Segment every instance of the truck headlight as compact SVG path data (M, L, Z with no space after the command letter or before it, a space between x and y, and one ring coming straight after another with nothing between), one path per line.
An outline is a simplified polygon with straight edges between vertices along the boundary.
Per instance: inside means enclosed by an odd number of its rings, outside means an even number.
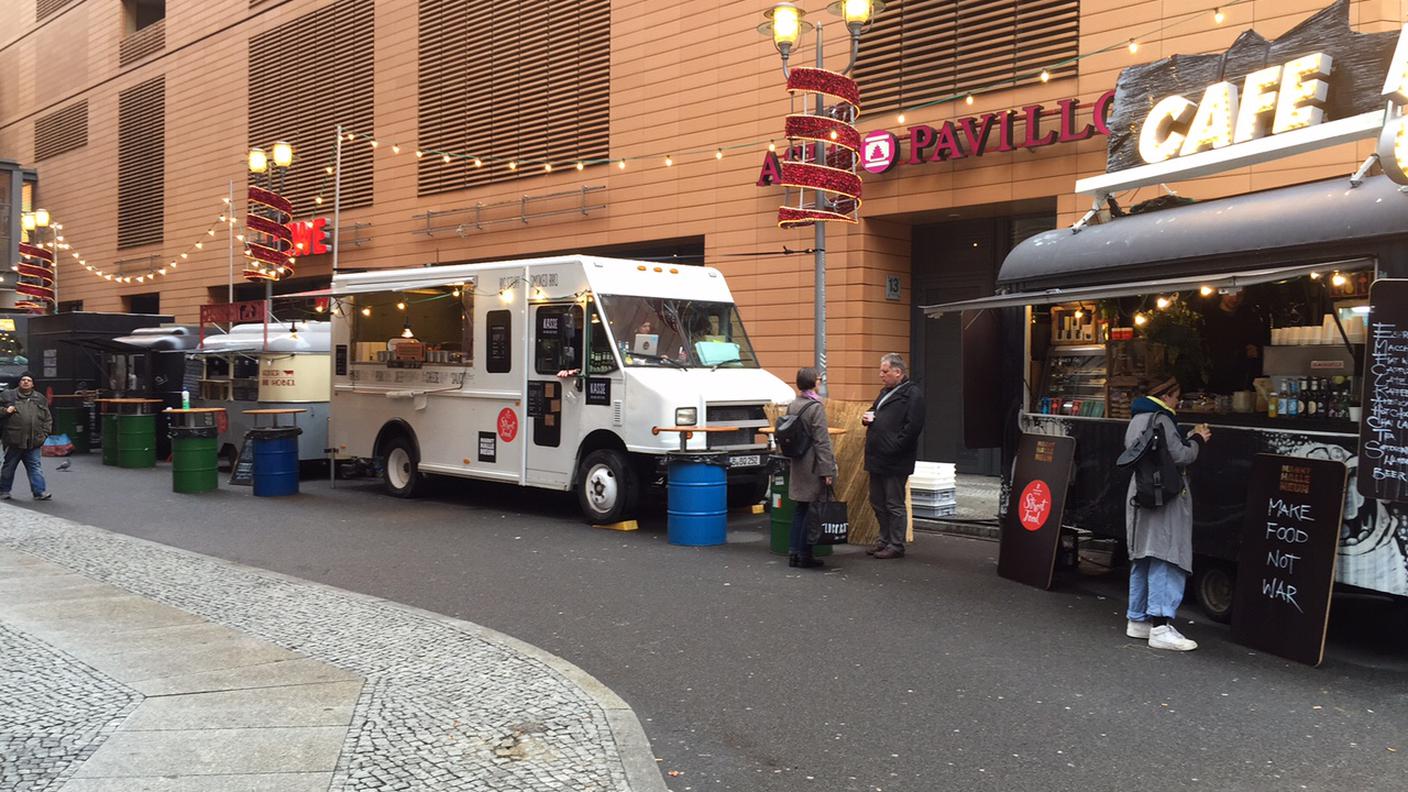
M693 426L697 424L698 416L698 411L697 407L682 407L675 410L675 426Z

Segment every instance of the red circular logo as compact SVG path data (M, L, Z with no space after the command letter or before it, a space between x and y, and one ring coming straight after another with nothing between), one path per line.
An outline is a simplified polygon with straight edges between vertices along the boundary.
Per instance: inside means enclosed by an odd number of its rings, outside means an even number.
M508 408L503 408L498 415L497 422L497 430L499 438L506 443L512 442L516 437L518 430L518 420L516 415L512 409Z
M884 130L868 133L862 140L862 165L865 170L873 174L882 174L892 169L898 160L898 139L894 134Z
M1044 526L1051 512L1052 506L1052 498L1049 486L1043 481L1038 479L1031 482L1022 491L1018 504L1018 518L1022 526L1029 531L1038 531Z

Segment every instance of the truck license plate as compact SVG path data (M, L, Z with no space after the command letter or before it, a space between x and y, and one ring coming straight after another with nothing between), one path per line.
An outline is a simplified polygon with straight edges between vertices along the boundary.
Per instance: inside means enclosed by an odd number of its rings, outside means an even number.
M762 465L761 455L755 454L750 455L738 455L730 457L729 463L730 467L754 467Z

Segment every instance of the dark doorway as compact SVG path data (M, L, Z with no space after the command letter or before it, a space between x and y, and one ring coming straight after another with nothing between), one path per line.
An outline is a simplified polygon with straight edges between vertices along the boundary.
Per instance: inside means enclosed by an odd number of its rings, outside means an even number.
M160 296L158 292L151 292L147 293L135 294L123 297L124 307L125 312L136 314L158 314L160 310Z
M955 313L936 319L927 318L919 306L990 296L994 293L997 275L1003 259L1016 243L1055 224L1053 215L984 217L918 227L913 231L911 268L914 297L912 319L911 356L925 393L927 411L925 432L920 445L920 459L956 463L958 472L985 475L1000 475L1000 448L969 448L964 442L964 408L962 384L962 315ZM995 371L1001 361L992 360Z

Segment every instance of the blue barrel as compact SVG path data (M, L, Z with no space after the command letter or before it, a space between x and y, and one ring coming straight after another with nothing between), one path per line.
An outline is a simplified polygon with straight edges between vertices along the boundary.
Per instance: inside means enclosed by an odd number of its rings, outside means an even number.
M254 496L271 497L295 495L299 493L299 468L298 437L302 430L295 427L259 428L251 430L253 446L253 492Z
M667 537L671 544L694 546L720 545L726 543L727 509L727 454L683 453L671 455L668 467L668 512Z

